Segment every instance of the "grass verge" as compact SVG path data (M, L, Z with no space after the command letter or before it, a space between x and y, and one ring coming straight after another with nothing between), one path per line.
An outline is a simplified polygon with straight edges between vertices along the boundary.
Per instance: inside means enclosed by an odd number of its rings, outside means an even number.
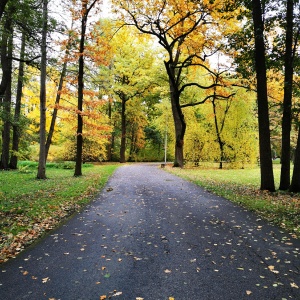
M285 192L278 191L274 193L260 190L260 171L258 167L242 169L219 169L211 165L204 168L187 168L181 169L168 167L167 170L172 173L182 177L193 182L211 192L223 197L248 209L255 212L262 217L286 230L296 238L300 238L300 194L292 194ZM280 165L274 165L274 172L276 187L279 183L280 169Z
M43 235L48 231L56 227L63 221L75 212L78 211L92 199L102 188L117 167L117 165L83 165L83 176L79 177L73 177L74 172L70 163L62 164L55 164L47 165L47 180L36 180L36 165L31 163L22 163L18 171L0 171L0 263L14 257L27 246Z

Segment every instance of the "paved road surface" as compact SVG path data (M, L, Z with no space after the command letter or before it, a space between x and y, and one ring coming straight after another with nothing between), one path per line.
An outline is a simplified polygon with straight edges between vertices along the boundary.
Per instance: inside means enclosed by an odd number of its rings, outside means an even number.
M0 266L0 299L7 300L26 299L97 300L101 299L132 300L140 299L149 300L189 300L294 299L300 299L300 262L299 257L300 240L290 240L288 235L267 224L258 217L232 204L226 200L206 192L195 185L174 176L160 169L157 165L138 164L120 167L112 177L103 191L86 209L57 230L52 233L40 243L21 254L18 258Z

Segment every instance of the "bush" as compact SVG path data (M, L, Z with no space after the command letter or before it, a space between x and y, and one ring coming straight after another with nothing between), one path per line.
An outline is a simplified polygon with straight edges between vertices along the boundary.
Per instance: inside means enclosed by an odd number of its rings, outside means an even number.
M75 162L71 161L66 161L62 162L50 162L46 164L46 168L53 169L66 169L70 170L75 169ZM38 167L38 162L28 161L19 161L18 165L19 171L20 171L31 169L37 169ZM86 168L93 167L93 164L82 164L83 168Z

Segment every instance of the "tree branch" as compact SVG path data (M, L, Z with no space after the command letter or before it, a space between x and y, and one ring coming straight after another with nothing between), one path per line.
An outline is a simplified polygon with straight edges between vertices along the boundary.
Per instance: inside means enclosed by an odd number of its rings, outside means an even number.
M185 104L181 105L181 108L196 106L202 104L204 104L208 99L212 98L220 100L226 100L235 95L235 93L233 93L228 96L216 95L211 95L207 96L204 100L198 102Z

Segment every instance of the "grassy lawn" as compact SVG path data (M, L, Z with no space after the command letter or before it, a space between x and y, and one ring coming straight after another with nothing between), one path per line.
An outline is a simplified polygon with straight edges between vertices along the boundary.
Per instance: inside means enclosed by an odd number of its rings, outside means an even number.
M278 191L274 193L259 190L260 186L260 170L258 166L252 166L251 168L239 169L218 169L216 165L209 164L201 166L197 168L189 167L182 169L168 167L167 170L173 173L191 181L220 196L222 196L256 213L266 219L290 232L295 237L300 238L300 194L294 194ZM279 186L280 170L280 165L274 164L274 171L275 180L277 188Z
M90 201L104 185L109 177L117 167L117 165L83 165L83 176L79 177L73 177L74 171L69 165L47 164L47 180L36 180L37 171L36 164L20 165L19 171L0 171L0 263L8 259L8 258L13 257L27 246L47 232L55 227L68 217Z

